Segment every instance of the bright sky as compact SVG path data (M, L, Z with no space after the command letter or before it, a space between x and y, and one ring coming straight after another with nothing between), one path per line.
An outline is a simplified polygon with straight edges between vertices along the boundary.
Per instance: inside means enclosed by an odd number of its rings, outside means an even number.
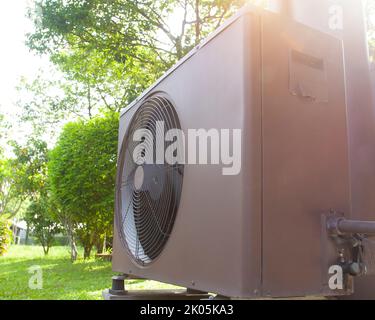
M17 92L15 88L18 84L21 76L25 76L32 79L38 69L48 65L48 59L35 56L31 53L25 45L25 33L32 31L32 24L26 16L26 9L28 5L32 5L32 0L2 0L0 3L0 42L1 46L0 55L0 112L6 115L7 121L13 121L15 115L18 111L15 105L17 98ZM26 129L15 126L11 135L13 137L21 138L23 134L21 130Z

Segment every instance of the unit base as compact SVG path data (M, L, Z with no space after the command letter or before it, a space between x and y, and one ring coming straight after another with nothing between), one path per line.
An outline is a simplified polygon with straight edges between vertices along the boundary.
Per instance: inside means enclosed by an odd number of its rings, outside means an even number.
M122 294L117 295L110 293L110 290L104 290L103 295L104 300L211 300L213 297L213 295L201 293L202 294L189 294L187 290L182 289L180 290L136 290L126 291Z
M190 289L162 290L125 290L125 279L136 279L132 277L127 275L121 275L119 276L114 276L112 279L112 289L105 290L103 293L104 300L209 300L214 299L215 296L211 294L195 290Z

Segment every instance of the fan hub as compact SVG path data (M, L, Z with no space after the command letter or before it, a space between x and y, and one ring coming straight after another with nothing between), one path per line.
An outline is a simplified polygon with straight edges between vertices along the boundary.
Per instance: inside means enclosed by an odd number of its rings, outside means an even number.
M143 168L144 173L144 177L143 184L141 188L142 191L147 191L150 195L153 200L159 200L161 195L163 191L165 180L166 179L165 172L166 168L158 165L144 165Z

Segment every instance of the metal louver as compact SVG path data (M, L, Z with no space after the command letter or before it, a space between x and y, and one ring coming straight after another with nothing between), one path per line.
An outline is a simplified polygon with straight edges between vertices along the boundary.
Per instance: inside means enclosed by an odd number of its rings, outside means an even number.
M117 209L116 213L118 229L123 243L129 254L136 263L142 266L152 263L161 253L167 242L172 231L179 205L182 188L184 167L180 164L171 165L165 162L161 164L156 161L157 150L166 150L171 143L156 138L158 132L167 132L171 129L182 129L175 109L169 99L163 95L159 94L150 97L142 104L135 114L128 128L127 133L120 152L117 183L116 198ZM133 137L136 132L142 132L149 133L141 137L141 141L134 141ZM140 164L137 160L146 158L151 154L154 162Z

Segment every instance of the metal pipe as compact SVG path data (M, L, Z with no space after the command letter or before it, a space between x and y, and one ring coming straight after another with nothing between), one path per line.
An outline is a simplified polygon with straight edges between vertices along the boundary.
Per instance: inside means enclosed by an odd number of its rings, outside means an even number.
M343 219L339 221L338 222L338 231L344 234L352 233L363 234L375 234L375 222L373 221L365 221L349 220Z
M332 217L327 220L327 227L329 231L333 234L339 235L352 234L360 234L375 235L375 221L368 221L348 220L342 217Z

